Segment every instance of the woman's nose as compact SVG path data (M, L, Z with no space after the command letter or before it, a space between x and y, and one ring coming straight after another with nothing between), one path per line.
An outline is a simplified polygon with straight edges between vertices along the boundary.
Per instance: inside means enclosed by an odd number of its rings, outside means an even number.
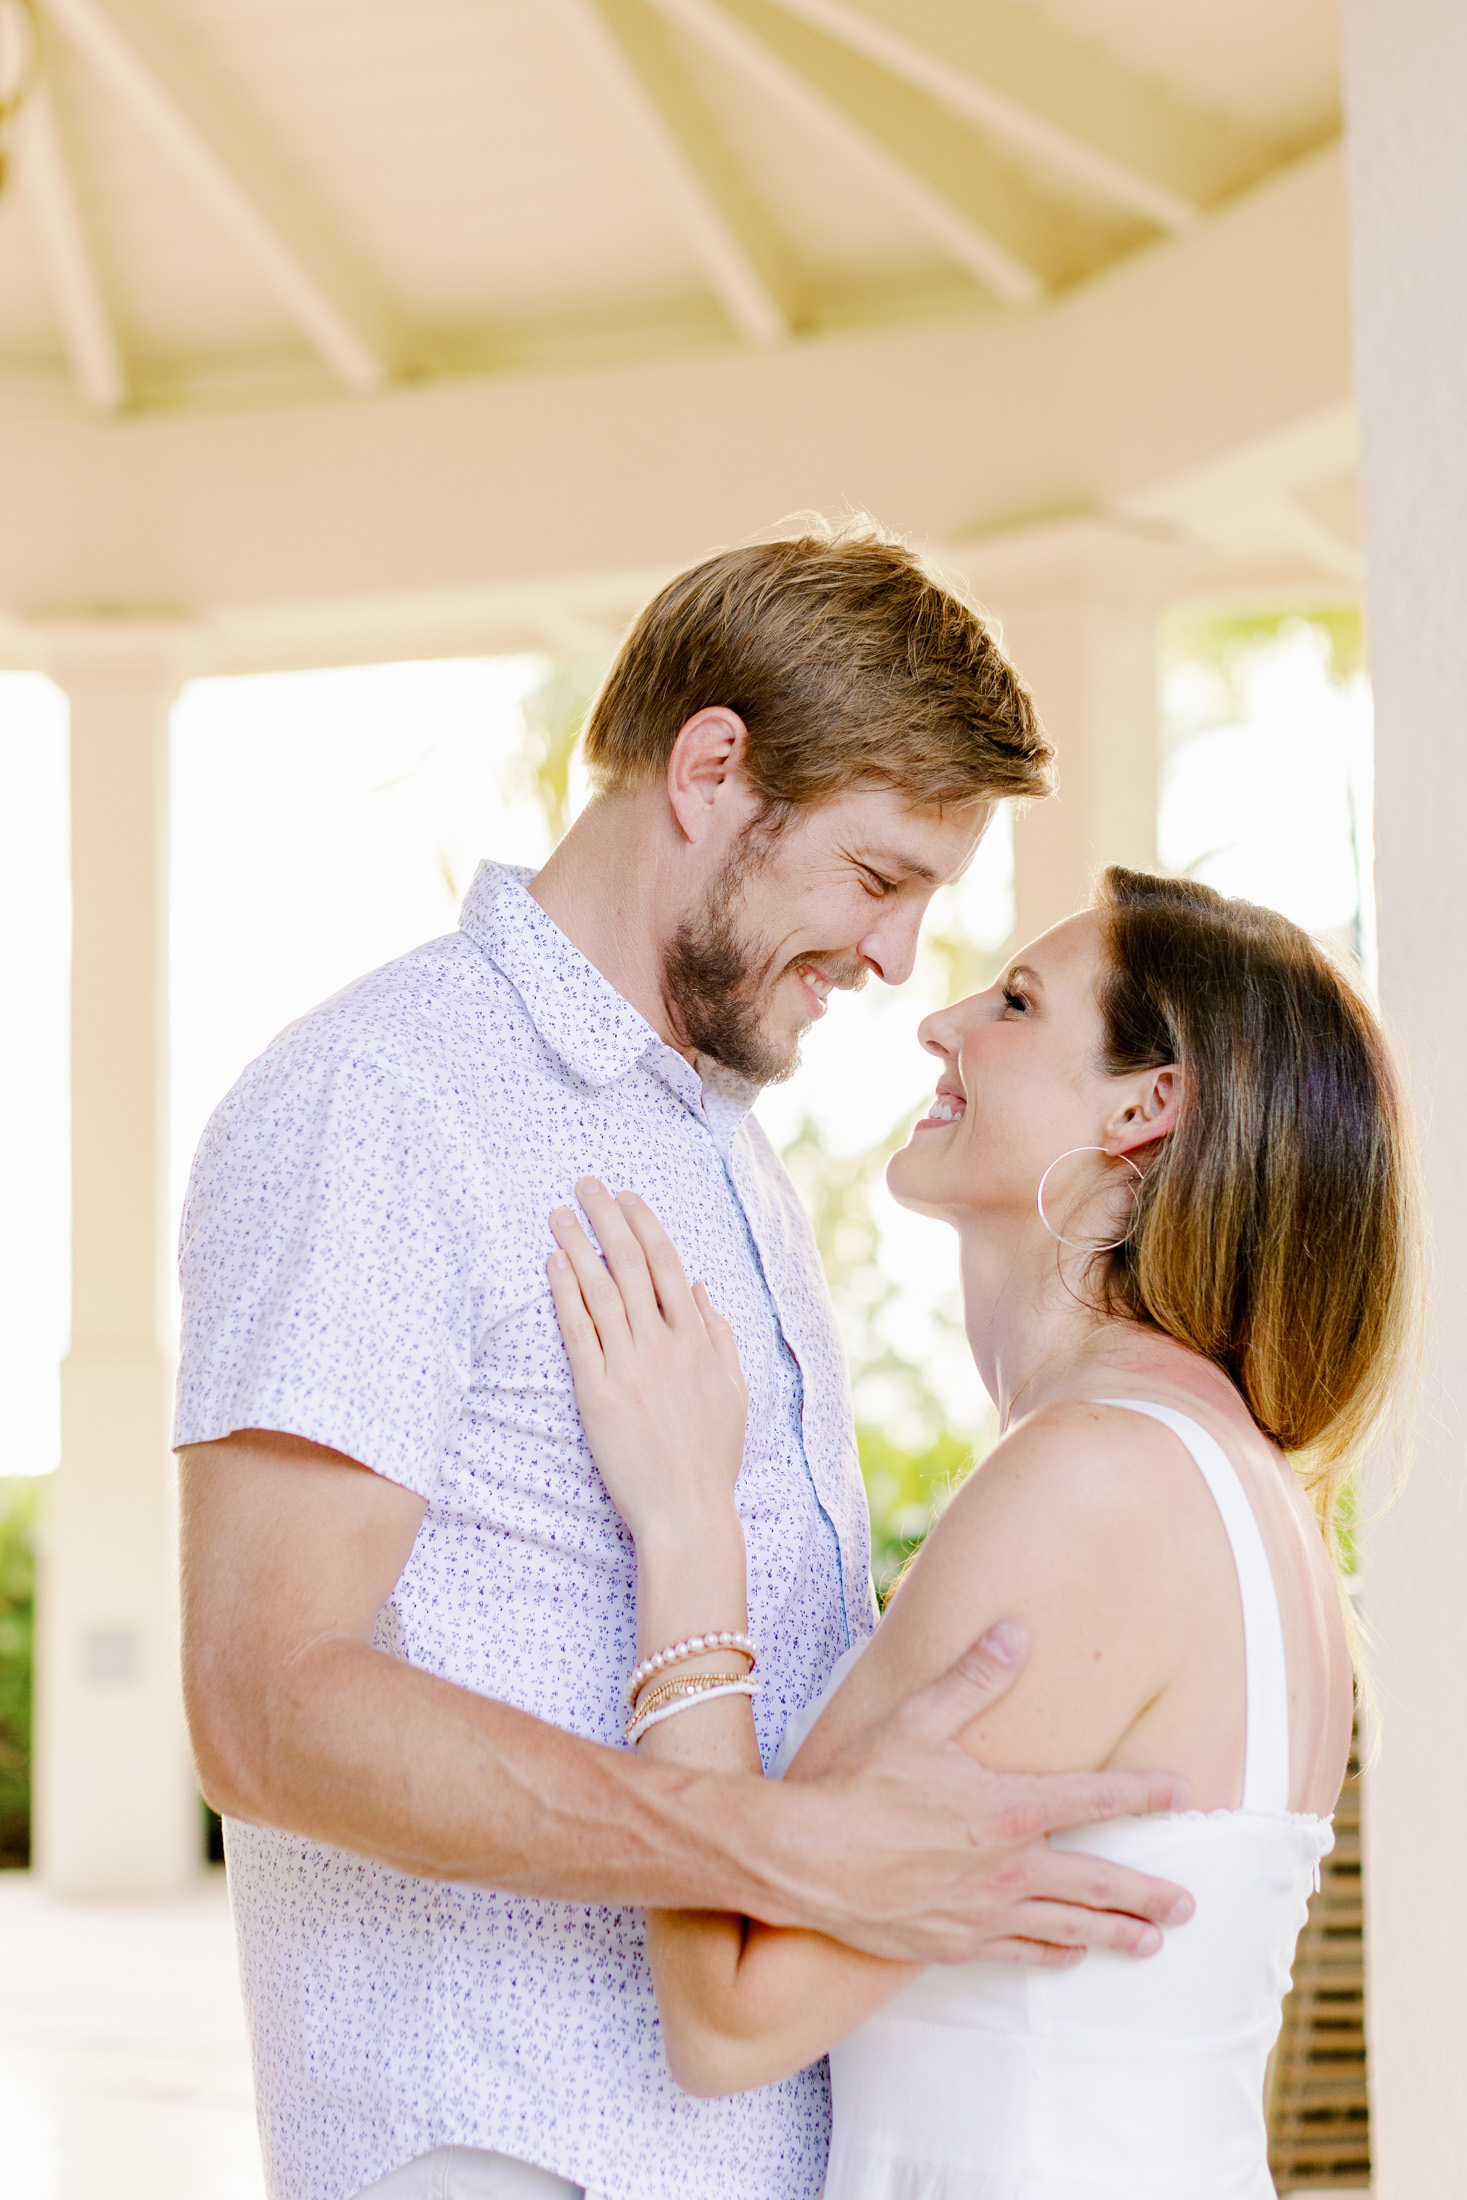
M919 1023L917 1036L920 1044L926 1051L945 1058L956 1058L961 1036L953 1028L952 1009L937 1010Z
M918 1025L918 1041L927 1051L955 1060L968 1033L982 1018L982 1012L989 995L975 994L932 1013Z

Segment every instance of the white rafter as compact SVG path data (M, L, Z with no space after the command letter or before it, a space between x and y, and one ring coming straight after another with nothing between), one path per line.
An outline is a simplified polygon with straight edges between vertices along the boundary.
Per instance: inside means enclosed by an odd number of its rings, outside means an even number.
M787 336L791 328L768 269L774 255L758 213L724 144L717 124L674 49L665 23L640 0L557 0L562 15L572 24L629 126L695 252L706 277L735 327L752 343L769 343Z
M74 187L62 132L48 82L43 75L29 95L17 128L19 180L30 225L78 394L86 404L103 411L115 410L128 400L126 373Z
M1029 305L1038 301L1046 287L1039 274L949 196L926 179L904 154L893 149L868 117L853 112L850 103L813 71L775 49L742 18L743 11L716 0L655 0L662 11L755 80L764 82L778 96L793 100L843 141L850 157L868 172L950 256L1010 305Z
M1055 126L1030 107L1017 103L911 34L910 18L898 27L842 0L775 0L777 4L924 91L970 121L1045 162L1050 168L1160 227L1180 234L1198 220L1199 208L1178 193Z
M1012 0L774 0L776 4L841 41L1074 183L1172 233L1185 233L1209 205L1256 179L1269 164L1267 149L1220 117L1131 74L1100 50L1081 45Z
M158 150L192 184L332 371L349 387L368 391L390 379L390 350L381 312L340 244L312 214L297 182L285 174L177 25L163 21L149 0L43 0L48 16L129 108Z

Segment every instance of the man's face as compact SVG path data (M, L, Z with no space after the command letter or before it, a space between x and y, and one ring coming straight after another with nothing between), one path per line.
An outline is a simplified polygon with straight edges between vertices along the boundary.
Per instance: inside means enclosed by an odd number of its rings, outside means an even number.
M941 810L912 808L893 790L864 788L796 814L783 828L752 826L708 887L701 905L679 926L664 955L664 987L669 1010L686 1043L756 1083L778 1081L795 1070L803 1031L823 1015L830 990L859 988L871 970L887 984L901 984L912 971L921 923L936 887L962 875L993 813L982 801Z

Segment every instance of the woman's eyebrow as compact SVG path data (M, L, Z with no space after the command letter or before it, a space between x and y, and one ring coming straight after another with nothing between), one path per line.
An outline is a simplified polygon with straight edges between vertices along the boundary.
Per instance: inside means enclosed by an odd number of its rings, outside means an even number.
M1011 983L1018 978L1023 978L1038 989L1043 990L1043 982L1039 975L1032 967L1019 963L1010 966L1004 974L1006 983Z

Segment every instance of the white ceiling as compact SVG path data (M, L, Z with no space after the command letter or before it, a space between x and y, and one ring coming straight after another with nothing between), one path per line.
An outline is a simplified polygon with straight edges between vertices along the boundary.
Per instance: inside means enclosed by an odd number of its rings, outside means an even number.
M563 361L784 342L824 331L960 315L1018 314L1217 208L1331 137L1338 128L1332 0L722 0L196 0L32 0L41 34L41 76L4 140L11 171L0 199L0 405L67 410L222 408ZM7 56L0 77L14 76L25 40L25 0L0 0Z

